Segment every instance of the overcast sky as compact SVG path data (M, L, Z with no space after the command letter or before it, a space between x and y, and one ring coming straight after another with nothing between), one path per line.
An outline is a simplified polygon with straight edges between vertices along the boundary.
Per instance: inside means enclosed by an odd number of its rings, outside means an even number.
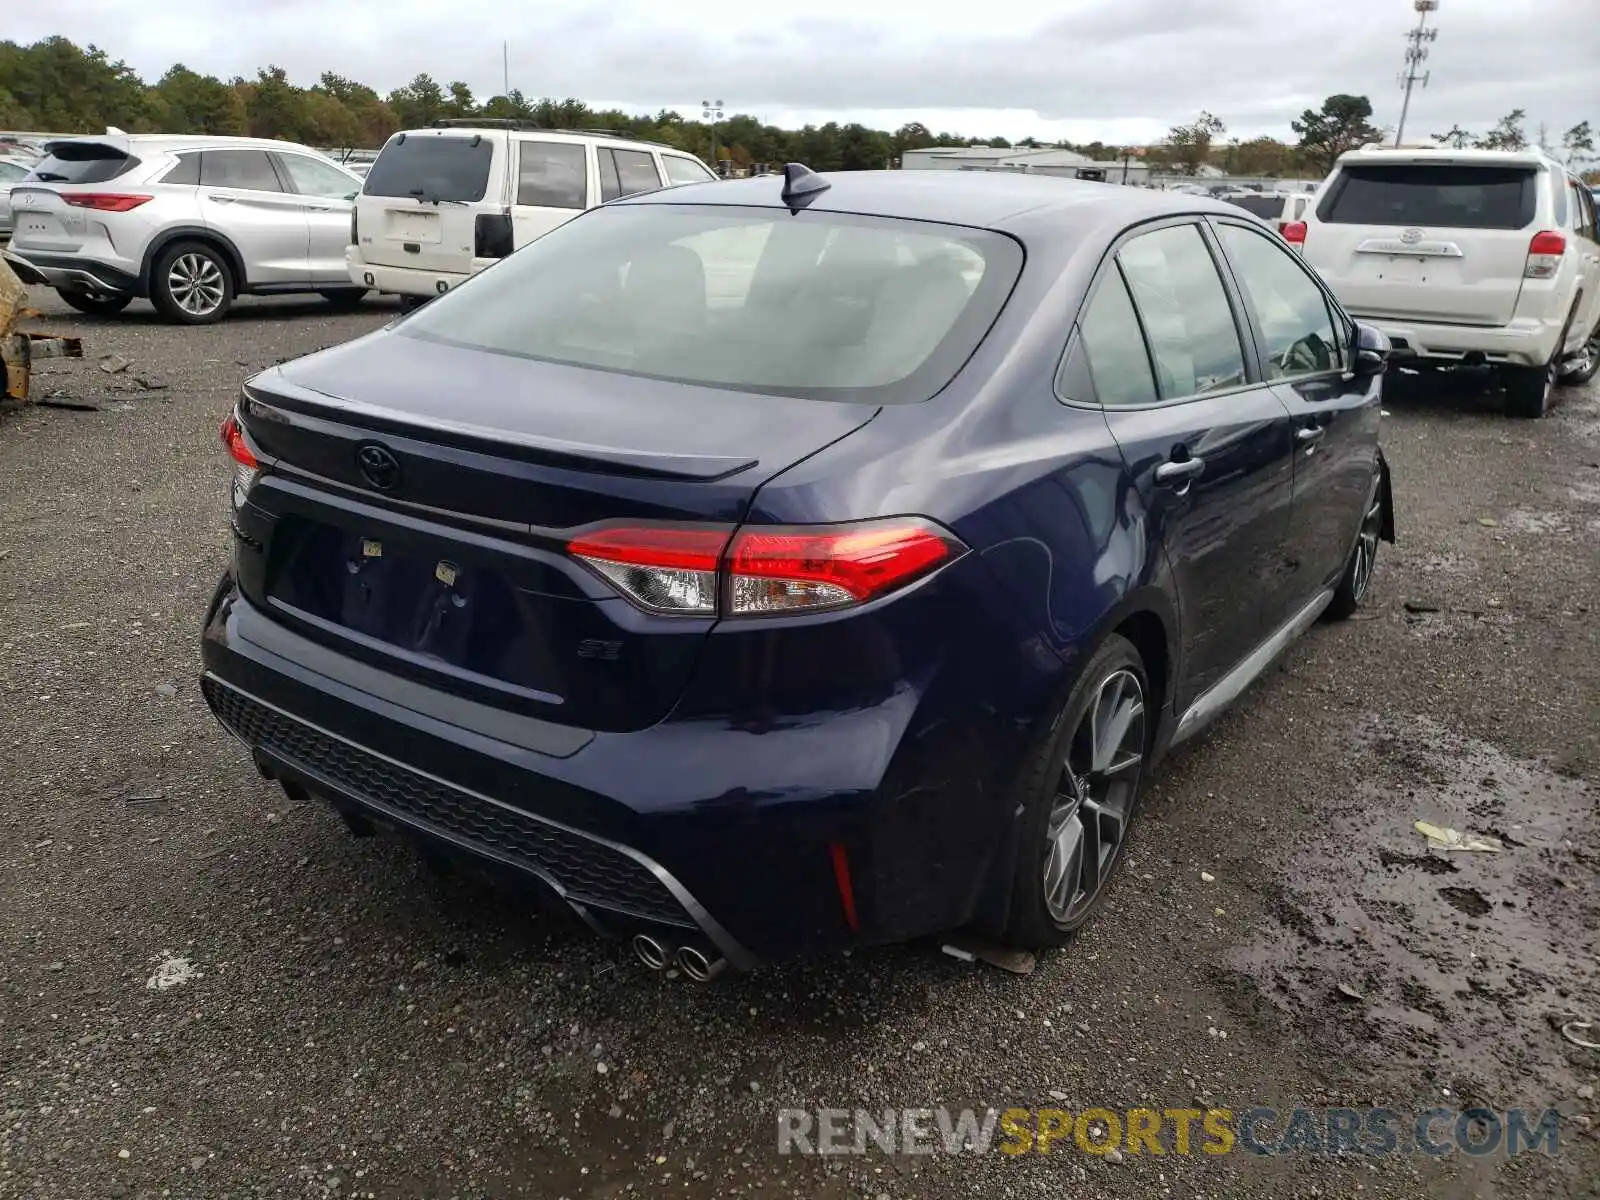
M1289 137L1288 120L1335 91L1370 95L1380 126L1398 120L1405 30L1416 20L1409 0L1359 0L1266 4L1243 0L830 0L778 3L768 0L540 0L537 7L495 0L56 0L46 4L5 4L0 37L29 42L55 33L98 45L153 80L175 61L227 78L276 62L303 86L330 69L387 91L425 70L441 82L464 79L481 98L502 90L501 39L508 40L511 84L531 96L574 96L594 104L642 111L668 107L696 117L703 98L780 125L857 120L886 129L914 119L961 134L1145 143L1206 108L1226 120L1231 135ZM1519 9L1504 0L1441 0L1438 40L1430 46L1431 86L1415 95L1408 131L1421 135L1458 123L1479 132L1513 107L1528 110L1530 135L1545 121L1554 139L1580 119L1600 124L1600 8L1595 0L1538 0Z

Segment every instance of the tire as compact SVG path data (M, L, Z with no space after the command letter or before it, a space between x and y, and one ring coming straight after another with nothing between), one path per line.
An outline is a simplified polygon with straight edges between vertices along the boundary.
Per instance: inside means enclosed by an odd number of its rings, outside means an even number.
M210 324L222 319L231 308L236 292L233 270L224 254L212 245L197 241L180 241L162 250L154 260L150 276L150 299L162 316L171 321L188 325Z
M320 291L319 295L334 308L343 311L352 311L359 307L368 294L366 289L348 288Z
M132 295L96 295L86 292L63 289L57 289L57 294L63 302L79 312L89 315L100 316L114 315L126 309L133 299Z
M1600 370L1600 329L1596 329L1591 335L1580 358L1572 363L1569 369L1560 373L1556 381L1557 385L1574 387L1583 386L1592 380Z
M1383 530L1383 503L1382 478L1380 474L1369 498L1346 566L1324 615L1329 620L1343 620L1354 614L1363 604L1369 592Z
M1113 634L1089 660L1060 713L1023 772L1018 800L1022 808L1022 835L1012 888L1011 917L1004 941L1017 948L1033 950L1062 945L1090 920L1104 899L1135 818L1155 732L1157 712L1140 655L1128 640ZM1099 755L1089 755L1090 708L1098 708L1101 735L1107 742ZM1119 701L1134 700L1137 711L1120 738L1115 738ZM1093 890L1089 890L1088 849L1114 837L1108 856L1096 854ZM1084 820L1085 808L1093 803L1098 817L1092 823ZM1126 768L1102 775L1093 764ZM1068 849L1076 837L1077 857Z

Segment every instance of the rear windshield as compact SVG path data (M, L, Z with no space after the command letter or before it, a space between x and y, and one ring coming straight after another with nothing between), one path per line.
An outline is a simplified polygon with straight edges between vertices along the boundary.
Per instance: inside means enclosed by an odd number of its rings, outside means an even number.
M1266 219L1278 217L1283 212L1284 198L1276 196L1258 196L1225 197L1227 202L1246 210L1258 218Z
M1525 227L1534 219L1538 170L1531 167L1396 164L1346 166L1317 207L1318 219L1327 223L1513 230Z
M112 180L138 165L139 160L112 146L93 144L67 144L56 144L49 153L33 167L29 177L30 181L48 183L92 184Z
M385 146L368 173L362 190L364 195L390 197L413 197L427 201L474 202L482 200L486 194L493 151L492 143L480 137L454 136L445 137L422 134L393 139Z
M1016 279L1024 258L1017 242L995 232L832 213L718 206L624 204L598 208L563 225L415 313L398 328L404 334L486 351L698 385L752 392L879 404L924 401L946 385L986 334Z

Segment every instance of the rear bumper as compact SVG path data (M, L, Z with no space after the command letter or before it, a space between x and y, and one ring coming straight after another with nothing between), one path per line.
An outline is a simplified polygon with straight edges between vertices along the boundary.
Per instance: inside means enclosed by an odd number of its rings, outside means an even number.
M88 291L104 295L139 295L139 277L119 267L76 256L17 251L14 247L3 251L3 256L12 269L25 284L69 290Z
M347 246L346 261L348 273L353 283L364 288L374 289L382 293L431 297L448 291L499 260L491 259L474 259L471 271L465 273L444 271L430 271L413 268L368 263L361 255L357 246Z
M1491 364L1536 367L1544 367L1555 353L1562 322L1520 319L1500 328L1426 323L1351 312L1353 317L1382 331L1395 346L1394 358L1402 364L1408 359L1458 363L1467 360Z
M902 739L915 709L899 696L882 705L756 731L725 720L673 720L631 733L592 732L515 716L383 674L271 621L225 581L207 618L203 642L205 699L223 725L246 745L263 769L339 806L443 847L507 867L554 893L599 933L702 940L739 969L763 960L865 942L899 941L960 926L971 917L987 872L986 855L1005 823L997 805L965 791L953 796L945 765L918 747L916 769L884 786L884 747Z

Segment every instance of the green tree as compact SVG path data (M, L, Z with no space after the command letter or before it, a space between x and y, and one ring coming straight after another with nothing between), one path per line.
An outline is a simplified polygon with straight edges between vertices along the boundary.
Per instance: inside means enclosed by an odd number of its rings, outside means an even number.
M1369 122L1373 111L1370 100L1365 96L1338 94L1327 97L1320 111L1304 110L1300 118L1291 122L1291 129L1299 136L1298 151L1301 160L1319 172L1326 174L1341 154L1380 139L1382 133Z
M1194 176L1207 161L1213 140L1227 131L1223 121L1207 111L1203 111L1192 124L1171 127L1165 140L1167 161L1184 175Z
M1271 137L1261 136L1238 144L1234 151L1234 171L1241 175L1275 178L1284 174L1289 166L1291 150L1287 145Z
M248 119L245 106L238 92L214 76L198 74L180 63L171 67L149 91L152 110L162 131L238 136L247 133Z
M305 142L315 140L311 117L304 92L289 81L284 68L273 65L259 71L255 82L235 81L235 90L240 93L244 107L249 136Z
M391 92L388 97L388 105L402 128L419 128L426 127L444 116L446 103L444 91L430 75L422 72L406 85Z
M448 87L448 97L445 103L445 115L451 118L464 118L473 116L478 109L469 85L461 81L452 81Z
M1490 132L1473 144L1479 149L1518 150L1526 149L1529 144L1522 125L1527 116L1525 109L1517 108L1501 118Z
M1578 123L1564 132L1562 139L1562 145L1567 161L1573 163L1583 161L1590 157L1595 148L1593 134L1589 121L1585 120Z
M1434 140L1457 149L1463 149L1475 140L1475 135L1463 129L1456 123L1447 131L1443 133L1434 133L1430 135Z

